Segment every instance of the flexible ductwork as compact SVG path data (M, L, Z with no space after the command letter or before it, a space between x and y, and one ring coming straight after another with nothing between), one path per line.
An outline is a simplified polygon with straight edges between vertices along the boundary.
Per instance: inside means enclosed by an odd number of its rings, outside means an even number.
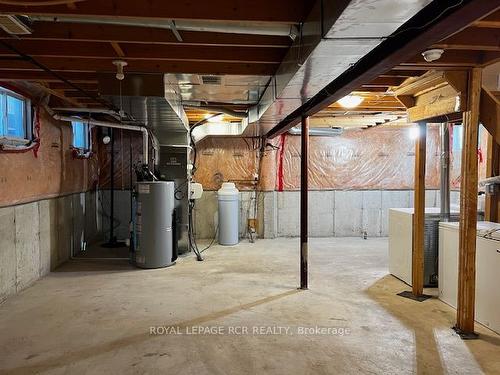
M260 35L283 36L289 36L293 38L297 35L297 30L296 26L288 24L278 24L234 22L228 22L185 20L161 20L134 18L125 19L121 18L97 17L82 17L60 16L55 17L34 15L29 18L34 21L57 22L99 24L105 24L167 29L174 31L190 31L209 32Z

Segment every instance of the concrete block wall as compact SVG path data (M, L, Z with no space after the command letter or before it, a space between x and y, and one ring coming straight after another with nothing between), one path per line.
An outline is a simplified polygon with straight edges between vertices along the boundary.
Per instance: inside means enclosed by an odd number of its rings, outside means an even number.
M98 237L95 209L95 193L89 192L76 194L13 206L0 208L0 302L9 296L21 291L64 262L81 248L82 241L90 242Z
M382 237L388 235L388 208L413 207L413 191L407 190L392 191L386 190L348 191L329 191L309 191L309 236L314 237L335 237L362 236L365 231L369 237ZM300 191L287 191L285 192L259 192L258 201L260 229L259 235L264 238L287 237L294 237L300 234ZM201 200L197 201L194 214L195 232L197 238L213 238L217 225L217 197L215 191L205 191ZM248 215L248 206L251 202L252 192L240 192L240 237L244 237L246 233L246 226ZM427 190L426 195L426 206L431 207L440 207L439 190ZM451 206L459 204L459 192L451 192Z
M205 238L203 239L213 238L218 227L218 208L217 193L214 191L205 191L203 194L202 199L197 200L195 204L193 215L195 234L196 238ZM253 217L253 206L255 199L252 198L256 195L252 192L240 192L239 219L239 227L240 237L242 238L246 236L246 226L249 217ZM266 193L260 192L257 195L257 203L260 208L259 213L262 218L262 210L265 206L264 201Z

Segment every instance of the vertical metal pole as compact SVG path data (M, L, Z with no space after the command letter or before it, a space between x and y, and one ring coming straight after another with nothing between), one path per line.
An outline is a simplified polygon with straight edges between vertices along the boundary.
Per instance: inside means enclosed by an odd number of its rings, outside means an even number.
M300 215L300 245L301 243L300 254L301 258L300 263L300 289L308 289L308 159L309 137L309 117L302 117L301 134L301 181L300 208L301 206Z
M449 221L450 217L450 199L449 170L450 157L449 130L447 123L442 123L440 127L441 143L441 175L440 184L440 212L442 221Z

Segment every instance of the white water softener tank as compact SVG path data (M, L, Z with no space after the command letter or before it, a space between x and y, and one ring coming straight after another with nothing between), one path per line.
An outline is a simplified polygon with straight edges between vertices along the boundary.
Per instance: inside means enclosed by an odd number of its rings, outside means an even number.
M136 212L134 224L136 243L134 256L135 264L141 268L155 268L166 267L174 264L177 257L175 249L173 226L174 200L174 193L175 187L172 181L137 182L137 195Z
M219 244L224 245L236 245L239 241L239 192L234 183L231 183L223 183L221 189L218 190L218 212L219 234Z

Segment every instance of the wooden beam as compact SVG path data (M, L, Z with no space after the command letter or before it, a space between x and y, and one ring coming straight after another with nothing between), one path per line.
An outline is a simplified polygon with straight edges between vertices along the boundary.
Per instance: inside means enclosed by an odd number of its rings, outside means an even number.
M0 38L9 39L52 41L95 42L139 43L150 44L206 46L242 46L268 48L279 48L286 49L291 45L292 39L287 36L278 36L220 33L189 31L182 31L182 42L178 41L172 33L164 29L115 25L80 24L57 22L36 22L32 25L33 34L19 35L15 38L0 30Z
M266 0L240 1L236 2L225 0L197 1L181 0L174 2L162 0L148 0L147 2L134 0L122 0L118 1L108 0L78 2L77 9L71 9L63 5L41 6L2 5L1 13L6 14L39 15L48 15L52 16L63 15L80 17L84 16L101 17L111 17L115 18L126 17L150 19L175 19L235 21L294 23L304 21L310 10L313 2L301 0L276 0L272 1Z
M436 100L436 102L427 104L420 104L417 98L415 106L408 109L408 118L410 122L415 122L425 120L432 122L431 120L453 113L460 111L460 102L456 95L451 97L446 97Z
M362 85L365 87L369 87L386 86L386 87L393 86L398 86L403 82L405 78L401 77L387 76L379 76L379 77L366 84Z
M50 88L43 85L38 85L39 88L49 94L55 96L60 99L69 104L72 106L79 107L83 107L81 103L79 101L72 98L69 98L61 92Z
M419 297L423 295L424 275L424 256L425 236L424 232L425 218L425 185L426 163L426 139L427 127L425 122L418 123L419 135L416 141L415 164L414 193L413 237L412 266L412 296Z
M474 23L474 26L478 27L495 28L500 28L500 11L496 11L484 18Z
M496 141L491 134L488 134L487 150L486 165L486 177L494 177L500 175L500 146ZM500 196L498 192L489 193L487 190L485 198L485 220L492 222L499 222L500 216Z
M224 74L247 75L273 75L280 64L253 64L242 62L216 62L194 61L175 61L153 60L130 60L128 65L125 69L125 74L130 73L164 73L207 74ZM35 59L52 70L59 72L88 72L111 73L115 72L115 67L110 60L86 58L51 58L41 57ZM0 70L4 70L13 71L18 70L41 71L28 62L24 61L0 60Z
M483 62L481 53L477 51L464 50L445 50L441 58L432 62L427 62L420 53L402 63L401 66L415 66L417 65L426 67L429 69L438 69L442 70L440 66L459 67L472 67L481 65Z
M32 57L74 58L113 59L126 56L128 60L192 61L224 62L271 63L280 64L287 50L280 49L253 47L203 46L177 45L129 44L120 45L116 42L111 42L112 49L107 43L91 42L56 41L49 43L31 40L7 41L18 50ZM0 45L0 56L17 56L14 52Z
M465 50L500 51L500 29L490 28L470 27L434 45L433 48L440 48L448 50L452 49Z
M0 79L7 81L32 81L39 82L60 83L61 81L50 73L41 71L33 70L0 70ZM98 82L95 73L75 72L65 72L60 74L67 79L74 83L93 83L97 84Z
M385 74L380 75L380 77L397 77L404 78L417 77L423 74L424 73L420 70L397 70L391 69L390 71L383 73Z
M114 42L110 42L111 45L115 52L118 57L125 57L125 54L118 42L112 41Z
M478 182L478 158L477 153L482 70L477 68L471 70L469 77L467 110L463 113L463 138L461 175L459 242L458 287L457 312L457 322L455 326L456 331L462 335L474 335L475 299L475 268L477 229L477 204Z
M51 89L58 90L62 90L66 92L77 91L79 91L71 87L65 83L63 82L53 82L48 84ZM95 91L98 90L98 82L96 81L94 82L89 82L81 83L83 82L78 83L78 87L85 90Z
M481 91L480 108L480 120L483 125L496 142L500 144L500 100L493 95L490 91L483 87Z

